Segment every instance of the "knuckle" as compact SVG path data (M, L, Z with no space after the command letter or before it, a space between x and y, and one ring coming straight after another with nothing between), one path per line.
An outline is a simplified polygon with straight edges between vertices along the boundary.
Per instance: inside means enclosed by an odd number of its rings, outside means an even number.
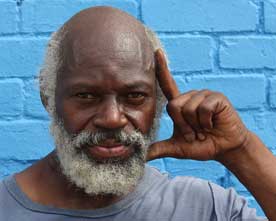
M169 101L166 107L166 109L169 115L171 115L177 112L179 108L178 107L177 102L174 100L170 101Z
M212 111L210 106L207 105L207 104L204 104L200 105L198 109L199 113L204 114L210 113Z
M181 110L184 116L192 117L193 116L195 111L194 111L193 107L186 105L185 104L182 108L182 110Z
M177 107L177 105L175 101L173 100L171 101L169 101L166 107L167 111L171 111Z
M194 133L192 128L185 122L181 125L180 130L184 137L186 134L193 134Z
M183 95L190 95L191 96L199 92L198 90L191 90L187 92L182 94Z
M214 92L208 89L203 89L199 91L201 92L199 93L206 94L210 94Z
M219 92L215 92L214 95L219 99L224 100L222 99L227 99L225 95L223 93Z

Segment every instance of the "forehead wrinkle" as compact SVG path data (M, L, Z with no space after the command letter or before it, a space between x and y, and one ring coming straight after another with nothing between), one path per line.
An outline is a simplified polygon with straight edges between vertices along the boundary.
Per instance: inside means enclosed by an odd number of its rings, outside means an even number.
M99 57L116 59L124 61L130 57L135 58L137 63L137 58L141 60L145 69L145 70L149 70L153 63L154 53L149 41L145 34L140 31L142 30L132 30L127 27L120 27L114 31L110 30L103 30L102 27L98 27L99 30L82 30L82 35L81 33L75 34L69 32L69 36L67 37L66 50L64 54L67 61L67 65L78 64L85 63L85 60L88 60L87 64L94 61L96 62Z
M145 72L138 74L128 74L128 72L124 73L121 72L115 75L112 74L110 78L108 73L106 74L100 72L88 73L87 72L83 74L71 74L66 73L65 76L60 76L62 79L62 88L67 88L66 90L71 87L77 88L86 87L94 87L98 86L107 88L108 87L112 87L117 86L121 88L134 88L132 89L139 88L151 88L155 87L155 75L151 75Z
M108 36L103 39L99 37L100 38L90 38L86 36L80 36L73 40L72 45L71 43L72 51L71 59L70 63L76 65L81 65L85 63L91 63L95 65L100 62L104 62L106 58L107 62L109 59L112 60L121 61L120 63L130 60L137 62L139 60L143 61L142 52L142 46L138 37L130 33L121 33L119 36L115 34L113 37Z

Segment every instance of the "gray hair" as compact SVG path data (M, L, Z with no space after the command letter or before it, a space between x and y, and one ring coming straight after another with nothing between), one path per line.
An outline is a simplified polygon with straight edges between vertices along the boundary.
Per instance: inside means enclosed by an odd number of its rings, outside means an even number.
M58 73L62 65L63 60L62 53L62 42L64 39L66 33L63 25L58 31L53 33L49 41L46 51L44 62L40 71L39 78L39 83L41 96L46 99L46 108L51 117L54 117L56 113L55 94L57 78ZM162 49L167 60L167 57L164 49L159 39L155 33L151 30L148 27L144 26L146 35L151 43L155 52L158 49ZM165 103L165 98L157 80L157 109L155 117L160 118L162 113L163 108Z

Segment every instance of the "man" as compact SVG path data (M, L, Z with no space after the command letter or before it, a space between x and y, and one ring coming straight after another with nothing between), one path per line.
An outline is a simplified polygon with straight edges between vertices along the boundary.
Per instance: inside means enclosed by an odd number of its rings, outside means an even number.
M202 220L258 220L254 210L248 208L244 199L238 196L231 190L226 190L214 184L196 178L178 177L171 179L146 165L144 161L165 157L173 157L183 159L216 160L231 170L252 193L260 204L270 220L276 220L276 160L260 139L246 128L230 103L222 94L208 90L196 91L180 94L166 64L165 56L161 49L160 43L153 33L134 18L121 11L108 7L95 7L82 11L69 20L52 38L49 44L45 63L40 74L41 97L44 105L52 117L51 131L55 139L56 150L29 168L4 180L0 185L0 220L18 220L22 221L39 220ZM154 143L155 134L164 101L163 93L168 101L167 110L174 123L174 130L171 139Z

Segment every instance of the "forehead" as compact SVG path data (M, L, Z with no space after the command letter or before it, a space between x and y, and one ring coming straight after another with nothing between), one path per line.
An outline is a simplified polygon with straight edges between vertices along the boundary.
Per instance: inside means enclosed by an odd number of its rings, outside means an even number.
M70 87L76 85L86 85L106 87L106 88L129 87L127 86L135 87L135 85L144 85L147 87L154 87L155 83L154 69L144 70L140 64L127 62L127 63L115 60L105 58L101 63L96 63L92 62L84 65L76 66L70 68L58 75L57 84L58 82L58 87L62 86Z
M69 20L65 25L66 33L63 45L64 66L72 68L80 66L89 66L106 65L107 62L116 60L117 63L121 63L121 65L129 65L129 63L140 65L147 71L154 62L153 49L151 42L149 40L144 27L137 19L119 10L103 7L96 7L80 12Z
M92 38L88 36L79 36L72 41L71 49L66 55L67 64L70 68L83 67L103 66L108 65L113 62L122 65L126 65L135 64L142 67L148 68L151 61L147 60L143 57L143 49L139 39L134 35L130 33L124 32L126 33L119 33L115 35L111 38L105 35Z
M98 73L109 73L120 74L125 73L127 77L146 73L152 75L154 64L154 56L153 51L148 42L135 33L129 31L123 30L112 32L109 30L103 30L97 33L91 32L89 33L69 36L65 45L64 46L64 60L62 69L60 74L64 78L72 77L75 78L81 75L86 75L89 73L93 74Z
M104 79L119 77L123 78L137 77L146 73L145 78L152 76L152 72L154 65L154 52L151 44L146 34L143 26L137 20L126 15L122 15L117 13L96 13L92 12L75 18L68 25L67 30L63 45L63 63L60 74L64 78L78 78L82 76L97 78L108 76Z
M146 60L144 54L140 40L134 35L130 33L120 33L111 39L101 38L95 39L91 39L87 36L74 39L72 43L71 52L66 57L66 64L58 77L58 86L67 88L76 85L92 85L94 86L99 85L112 89L120 87L134 87L135 85L143 85L147 87L154 87L155 83L155 80L153 60ZM154 53L149 50L145 53Z

